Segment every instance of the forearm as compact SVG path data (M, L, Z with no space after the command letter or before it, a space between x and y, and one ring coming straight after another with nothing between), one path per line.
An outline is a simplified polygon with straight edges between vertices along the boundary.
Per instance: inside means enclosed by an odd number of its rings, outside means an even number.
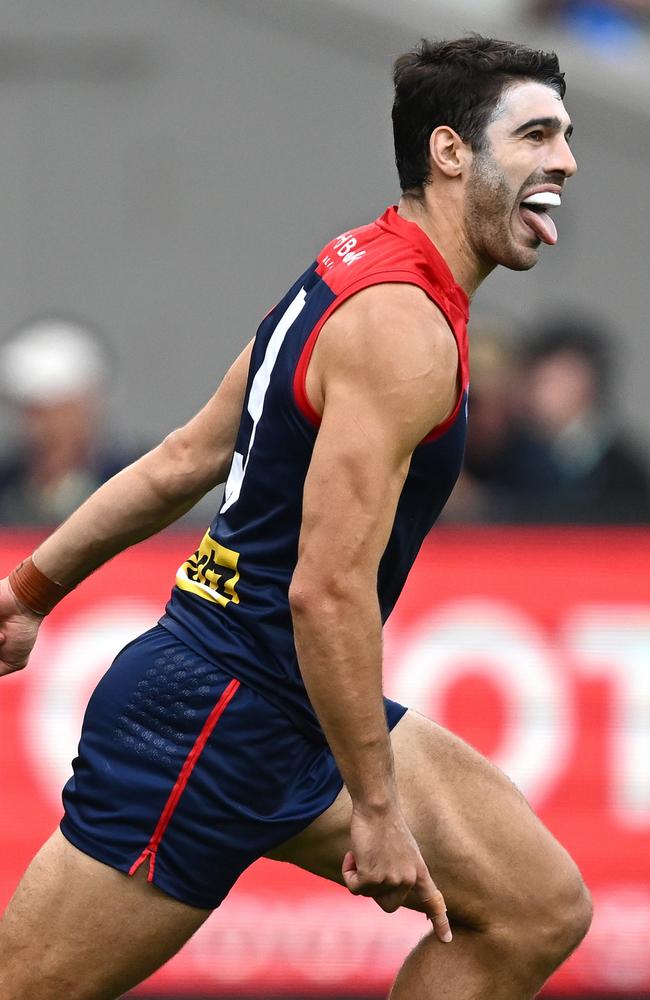
M154 534L177 519L198 501L212 483L198 478L189 467L173 435L156 448L122 471L102 486L38 547L34 554L35 565L49 578L66 587L74 586L102 564L124 549Z
M295 640L301 672L310 698L354 804L359 808L380 809L394 802L396 796L392 754L383 701L381 620L377 600L370 588L371 600L364 595L357 600L349 596L336 598L321 596L312 599L301 594L294 588L292 606Z

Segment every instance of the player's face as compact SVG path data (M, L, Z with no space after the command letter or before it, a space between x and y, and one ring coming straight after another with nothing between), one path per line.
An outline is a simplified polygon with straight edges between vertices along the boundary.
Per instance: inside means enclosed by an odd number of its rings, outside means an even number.
M548 210L558 206L565 181L578 169L568 143L572 128L569 117L557 92L552 88L536 82L524 82L505 89L495 116L486 129L484 150L474 153L466 194L466 219L467 235L477 255L489 265L500 264L515 270L527 270L536 264L540 242L551 244L557 242L557 232Z

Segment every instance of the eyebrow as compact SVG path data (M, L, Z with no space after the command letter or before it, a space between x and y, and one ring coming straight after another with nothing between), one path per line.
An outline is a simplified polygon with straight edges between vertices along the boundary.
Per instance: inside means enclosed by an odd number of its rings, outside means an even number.
M534 118L529 120L514 130L512 135L520 135L535 126L543 126L557 131L561 131L563 127L563 123L557 116ZM564 133L567 139L573 134L573 125L569 124L566 128Z

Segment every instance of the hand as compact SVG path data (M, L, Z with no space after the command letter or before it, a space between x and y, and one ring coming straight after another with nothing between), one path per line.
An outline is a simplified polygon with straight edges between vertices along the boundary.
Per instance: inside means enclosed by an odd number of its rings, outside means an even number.
M415 840L399 808L395 806L388 811L372 814L353 808L351 827L352 849L347 852L343 861L342 872L345 883L351 893L372 897L383 910L390 913L398 909L411 891L434 926L434 930L439 939L447 943L452 939L443 896L433 881Z
M37 636L42 617L21 605L15 597L6 578L0 581L0 676L22 669L26 666Z

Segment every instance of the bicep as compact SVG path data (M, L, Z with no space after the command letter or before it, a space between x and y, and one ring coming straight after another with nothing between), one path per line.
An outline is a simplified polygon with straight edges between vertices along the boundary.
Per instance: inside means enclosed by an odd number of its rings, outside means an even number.
M408 470L410 456L396 448L385 433L385 424L375 407L357 403L352 412L349 397L342 386L328 396L305 483L298 563L300 577L305 581L318 579L323 584L349 586L352 572L365 578L374 574L389 537L399 496Z
M328 580L334 588L341 579L348 585L353 576L366 588L375 576L391 532L398 502L407 475L413 451L430 430L448 413L456 395L457 349L445 320L409 290L386 288L346 312L343 306L337 321L321 333L319 375L323 401L321 422L304 488L303 511L296 582L308 586Z

